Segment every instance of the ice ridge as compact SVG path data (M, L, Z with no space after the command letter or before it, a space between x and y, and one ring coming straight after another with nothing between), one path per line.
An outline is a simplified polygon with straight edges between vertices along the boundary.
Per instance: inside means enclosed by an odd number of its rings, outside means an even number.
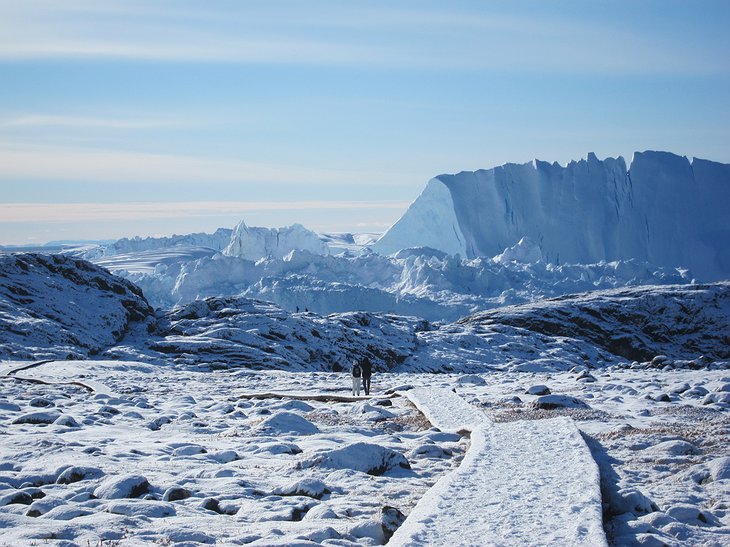
M505 164L495 168L435 177L399 220L372 247L381 254L390 254L405 248L425 246L470 258L495 256L527 237L539 246L544 260L552 264L581 263L635 259L666 267L687 268L701 280L717 280L730 278L730 210L730 165L695 158L690 162L687 158L666 152L635 152L629 170L623 157L601 159L591 152L586 159L570 162L565 166L536 160L525 164Z

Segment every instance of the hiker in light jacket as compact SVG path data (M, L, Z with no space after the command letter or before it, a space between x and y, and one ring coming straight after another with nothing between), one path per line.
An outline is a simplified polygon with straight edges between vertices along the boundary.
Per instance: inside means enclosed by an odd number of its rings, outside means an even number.
M352 384L352 395L355 396L355 395L360 396L360 391L362 370L358 362L355 360L352 364L351 370Z

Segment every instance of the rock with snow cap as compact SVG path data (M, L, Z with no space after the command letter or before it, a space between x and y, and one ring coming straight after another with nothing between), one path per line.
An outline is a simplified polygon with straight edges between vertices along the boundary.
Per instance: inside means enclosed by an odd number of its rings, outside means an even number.
M265 435L310 435L318 433L319 429L311 422L299 415L289 412L283 411L277 413L261 422L256 428L257 433Z
M381 475L396 469L410 469L410 465L406 457L395 451L379 445L370 443L357 442L338 449L328 450L318 455L304 460L299 464L301 468L316 467L338 469L350 469L373 475Z
M538 385L534 385L528 388L525 392L525 394L541 396L542 395L547 395L551 394L551 390L545 385L539 384Z
M590 408L588 404L578 398L572 396L555 394L539 396L531 405L535 408L548 410L560 408L585 409Z
M151 488L147 478L141 475L135 475L131 474L117 477L110 477L94 490L94 494L97 498L108 499L135 498L147 493Z
M321 499L326 494L330 493L330 490L323 481L313 478L305 478L274 489L273 492L274 495L289 496L305 496L317 499Z

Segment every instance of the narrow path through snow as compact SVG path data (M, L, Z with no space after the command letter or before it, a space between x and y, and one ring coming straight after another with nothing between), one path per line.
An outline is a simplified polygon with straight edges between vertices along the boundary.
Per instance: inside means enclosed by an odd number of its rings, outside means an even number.
M278 391L276 392L239 392L235 395L240 399L257 399L261 400L272 399L312 400L324 402L355 402L372 400L371 396L360 396L340 395L319 391L317 393L305 392L293 392ZM388 398L392 398L392 395L378 397L379 399Z
M450 391L434 389L420 389L403 392L437 427L452 430L471 430L471 446L459 468L441 479L429 490L390 540L391 545L587 545L599 547L607 545L602 525L602 513L598 467L573 421L569 418L492 424L483 413Z
M4 370L0 371L0 376L9 376L14 374L20 371L25 370L36 367L48 363L55 361L53 360L40 360L42 361L29 362L25 362L18 364L12 365L8 368Z
M115 396L117 395L105 385L99 382L88 380L81 381L77 380L59 381L60 380L46 379L32 374L29 376L16 374L26 370L39 368L43 365L51 363L64 362L57 360L44 360L40 361L20 364L12 366L6 370L0 371L0 378L9 378L21 381L33 382L50 385L76 385L95 393ZM79 362L74 359L74 363Z

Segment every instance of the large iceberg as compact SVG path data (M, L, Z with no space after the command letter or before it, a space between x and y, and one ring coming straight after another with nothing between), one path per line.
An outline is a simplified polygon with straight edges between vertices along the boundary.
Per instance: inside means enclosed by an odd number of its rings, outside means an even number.
M255 261L261 258L282 258L296 250L305 250L317 255L325 255L329 252L327 246L316 233L299 224L295 224L289 227L279 228L248 227L242 220L234 229L228 246L224 249L223 254Z
M114 243L100 249L104 255L117 255L125 253L138 253L146 251L179 247L198 247L211 249L215 251L220 251L228 245L231 239L232 230L227 228L218 228L214 234L198 233L183 235L175 235L168 237L144 237L122 238Z
M526 164L508 164L486 170L439 176L431 180L405 213L372 247L377 253L390 254L406 248L428 247L468 258L496 256L526 237L538 246L545 261L555 264L582 263L635 259L670 268L687 268L701 281L730 278L730 165L678 156L670 153L649 151L635 154L629 170L622 157L600 160L591 152L585 160L571 162L565 167L536 160Z

